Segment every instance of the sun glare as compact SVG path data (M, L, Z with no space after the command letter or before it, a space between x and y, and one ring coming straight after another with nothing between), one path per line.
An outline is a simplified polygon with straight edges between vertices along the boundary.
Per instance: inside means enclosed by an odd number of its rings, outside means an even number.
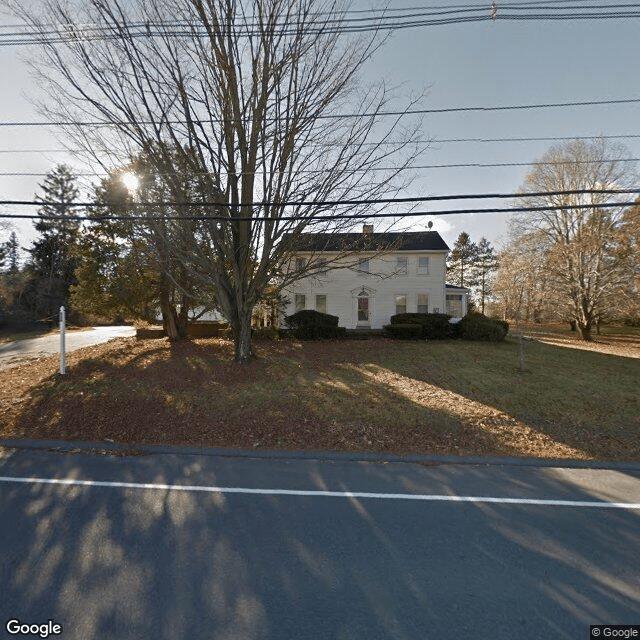
M139 185L139 179L135 174L131 172L127 172L122 175L121 179L126 188L131 192L136 191Z

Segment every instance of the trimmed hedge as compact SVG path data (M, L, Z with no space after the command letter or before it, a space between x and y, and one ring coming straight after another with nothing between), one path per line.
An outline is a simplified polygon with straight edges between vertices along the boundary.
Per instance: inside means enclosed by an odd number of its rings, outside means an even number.
M305 340L330 339L338 339L346 337L346 328L338 326L339 317L312 310L302 310L285 318L285 322L291 333L295 338Z
M445 339L455 337L455 326L449 322L450 316L438 313L404 313L395 315L390 318L391 325L410 324L415 324L421 326L421 332L420 337L424 339Z
M339 319L338 316L323 313L313 310L301 310L285 318L285 322L290 328L294 328L298 326L308 325L325 326L332 326L337 327Z
M384 326L384 333L389 337L404 340L412 340L420 339L422 334L422 327L419 323L388 324Z
M502 320L491 319L477 312L470 312L457 323L457 328L460 333L461 338L467 340L492 341L503 341L508 333L509 327L508 323Z
M391 317L391 324L384 327L384 333L389 337L400 339L450 339L461 338L467 340L492 341L504 341L510 327L507 322L489 318L477 312L470 312L457 323L449 323L450 316L443 314L434 314L411 313L397 314Z

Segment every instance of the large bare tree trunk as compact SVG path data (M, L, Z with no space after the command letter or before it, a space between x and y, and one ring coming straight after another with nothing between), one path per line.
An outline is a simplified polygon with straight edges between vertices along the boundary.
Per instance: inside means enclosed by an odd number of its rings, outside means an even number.
M168 287L161 285L160 294L160 306L163 322L163 328L167 337L171 340L176 340L180 338L178 330L178 320L176 310L174 306L171 302Z
M236 363L246 364L255 357L252 349L251 330L252 309L235 318L231 325L234 341L234 358Z

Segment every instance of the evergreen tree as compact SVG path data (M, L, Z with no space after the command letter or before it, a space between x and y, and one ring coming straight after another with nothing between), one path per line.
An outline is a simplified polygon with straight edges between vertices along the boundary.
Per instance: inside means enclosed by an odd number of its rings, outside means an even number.
M454 284L460 287L465 287L470 283L471 267L475 262L478 252L478 248L476 244L471 241L469 234L461 232L447 260L447 270L453 273Z
M194 172L180 162L181 156L169 145L165 147L167 170L162 174L157 173L144 153L138 154L125 166L107 176L95 188L95 197L100 206L89 213L89 221L80 243L81 263L76 272L78 282L71 288L72 302L80 311L105 316L117 314L148 319L160 308L164 328L171 339L186 338L189 310L196 306L211 305L212 295L202 296L194 287L183 260L173 252L181 242L182 233L192 237L195 233L195 221L171 219L180 214L192 214L192 209L179 211L179 205L169 204L176 199L172 194L180 192L179 200L187 202L193 198ZM128 176L136 176L136 189L127 188L124 179Z
M491 292L490 283L490 274L498 268L498 263L496 253L494 248L486 238L482 237L477 246L477 252L471 270L470 284L475 287L480 298L481 306L481 311L484 315L485 309L485 300L487 296Z
M36 195L36 200L42 204L37 213L41 216L35 224L36 230L41 234L41 238L35 241L31 253L33 267L37 275L43 278L56 278L68 283L72 279L75 266L71 250L78 236L79 222L68 218L74 214L69 206L78 198L78 190L75 184L75 177L66 165L59 165L48 174L41 185L42 195Z
M19 246L16 234L14 230L10 235L9 239L0 250L1 253L3 249L5 253L5 269L8 274L16 274L19 270Z
M31 288L34 294L32 303L38 313L52 314L57 312L59 306L67 303L70 286L75 283L74 271L79 261L75 251L79 233L79 222L69 218L75 213L69 205L77 200L78 190L75 184L75 177L67 165L59 165L50 172L40 186L43 195L36 194L36 200L41 203L38 213L40 217L34 226L40 235L30 250L31 258L31 268L34 278Z

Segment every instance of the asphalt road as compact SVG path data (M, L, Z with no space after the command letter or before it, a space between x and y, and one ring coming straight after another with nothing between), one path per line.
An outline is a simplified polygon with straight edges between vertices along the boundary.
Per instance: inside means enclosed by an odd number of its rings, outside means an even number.
M215 639L443 639L588 639L590 624L640 624L640 466L610 469L574 469L502 464L420 464L301 459L261 459L175 454L123 457L6 449L0 456L0 624L14 618L22 624L61 624L63 640Z
M0 345L0 369L11 367L33 358L60 353L60 338L59 333L40 337L15 341L4 345ZM85 331L66 331L65 336L65 344L67 352L84 347L102 343L117 337L128 337L135 336L135 328L131 326L108 326L104 327L94 327Z

